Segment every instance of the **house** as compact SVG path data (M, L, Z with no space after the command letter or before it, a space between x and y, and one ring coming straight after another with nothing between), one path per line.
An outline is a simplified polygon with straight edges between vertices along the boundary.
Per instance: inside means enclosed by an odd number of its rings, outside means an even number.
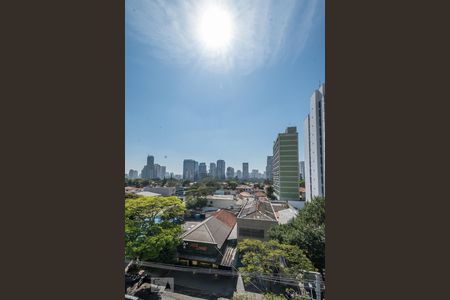
M152 197L161 196L161 194L151 192L147 191L144 191L135 193L137 195L143 197Z
M184 265L202 267L230 269L234 263L236 255L236 233L233 237L233 230L236 226L236 215L232 212L223 209L218 211L204 221L189 229L181 235L182 245L178 250L178 262Z
M245 185L240 185L236 187L236 191L240 193L241 192L246 192L250 193L253 192L253 187Z
M254 199L248 200L240 212L237 217L237 230L238 240L247 239L269 240L268 230L272 227L278 224L277 216L271 203L263 198Z
M255 197L257 198L262 197L266 197L266 194L264 192L260 191L256 191L255 193Z
M133 186L126 186L125 189L125 193L136 193L142 191L142 188L138 188Z
M241 207L243 203L241 199L237 198L236 198L232 195L209 195L206 197L207 201L207 205L211 207L221 208L232 209L239 207Z
M247 201L247 200L255 198L254 197L254 196L248 192L243 192L239 193L238 197L243 200Z
M214 192L214 195L235 195L235 192L233 190L223 189L219 189Z
M144 191L149 192L160 194L160 195L165 197L168 196L174 196L176 191L176 188L174 187L146 187L145 186Z

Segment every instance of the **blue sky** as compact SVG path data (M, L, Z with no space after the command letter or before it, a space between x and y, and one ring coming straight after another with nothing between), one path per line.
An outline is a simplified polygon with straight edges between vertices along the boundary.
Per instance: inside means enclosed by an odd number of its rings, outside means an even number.
M167 166L167 171L182 174L182 160L189 158L208 164L224 158L227 166L242 170L242 162L249 162L249 169L265 170L266 156L272 154L273 140L289 126L297 126L299 133L300 159L303 159L303 121L308 113L310 96L325 76L324 0L272 1L172 1L126 0L126 79L125 172L131 168L141 171L146 161L147 154L154 155L156 163ZM201 13L207 5L214 5L226 11L233 23L233 37L225 49L210 51L201 44L196 34Z

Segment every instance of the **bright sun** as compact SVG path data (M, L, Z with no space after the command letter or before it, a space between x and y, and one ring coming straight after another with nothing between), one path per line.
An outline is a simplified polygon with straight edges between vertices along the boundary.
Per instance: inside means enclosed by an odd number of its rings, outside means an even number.
M229 11L224 8L216 6L212 6L204 10L200 17L198 28L198 36L205 50L217 52L226 52L230 46L233 39L234 29L233 19Z

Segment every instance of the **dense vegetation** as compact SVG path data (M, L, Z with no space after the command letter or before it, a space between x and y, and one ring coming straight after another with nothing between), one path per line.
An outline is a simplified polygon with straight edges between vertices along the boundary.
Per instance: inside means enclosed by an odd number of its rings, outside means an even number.
M189 196L188 196L185 201L186 205L187 208L190 209L202 208L206 206L207 206L207 200L205 197Z
M316 269L306 255L298 246L292 245L282 244L274 240L268 241L266 242L258 240L242 240L238 245L241 261L244 266L239 269L242 273L255 273L265 275L291 275L296 276L304 271L316 271ZM247 282L250 278L244 278Z
M325 198L319 197L309 202L306 203L304 208L300 210L298 216L289 223L287 224L276 226L270 229L269 234L271 238L276 240L280 243L294 245L305 251L306 255L313 263L315 267L321 270L325 269Z
M133 186L139 188L150 186L174 187L178 186L182 184L182 182L183 181L172 178L166 179L151 179L153 180L137 178L139 179L133 179L125 178L124 182L124 186Z
M141 197L136 199L129 198L125 200L125 254L127 258L161 262L169 262L173 261L177 247L181 242L179 235L181 232L181 226L175 222L183 217L185 210L185 206L183 202L175 197Z

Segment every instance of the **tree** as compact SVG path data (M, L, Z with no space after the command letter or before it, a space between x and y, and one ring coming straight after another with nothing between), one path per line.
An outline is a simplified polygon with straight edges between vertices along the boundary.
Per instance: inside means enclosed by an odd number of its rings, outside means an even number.
M299 182L299 186L304 188L305 186L305 181L304 180L300 180Z
M272 227L269 231L269 236L281 243L295 245L304 250L309 259L312 261L315 267L321 270L325 267L325 198L321 197L317 197L311 201L306 203L303 209L299 213L297 217L287 224Z
M171 262L176 254L176 249L181 242L179 235L181 232L181 226L176 224L175 220L179 219L184 215L185 209L184 203L176 197L142 197L135 199L125 199L125 253L126 257L148 261Z
M207 200L205 197L189 196L188 196L186 200L186 207L190 209L201 208L205 207L207 204Z
M266 194L268 199L273 199L274 197L273 193L274 191L273 187L270 184L266 189Z
M125 193L125 199L134 199L139 198L139 195L137 195L133 193Z
M256 297L250 294L242 293L236 293L236 295L235 293L231 299L232 300L256 300Z
M306 256L302 250L298 247L293 245L282 244L274 240L266 242L258 240L244 240L238 244L239 255L244 266L239 269L240 272L245 273L251 273L267 275L287 275L296 276L306 271L316 271L316 270L311 261ZM248 276L244 276L244 280L248 282L250 279Z
M235 190L238 184L236 181L229 181L228 183L228 187L232 190Z

